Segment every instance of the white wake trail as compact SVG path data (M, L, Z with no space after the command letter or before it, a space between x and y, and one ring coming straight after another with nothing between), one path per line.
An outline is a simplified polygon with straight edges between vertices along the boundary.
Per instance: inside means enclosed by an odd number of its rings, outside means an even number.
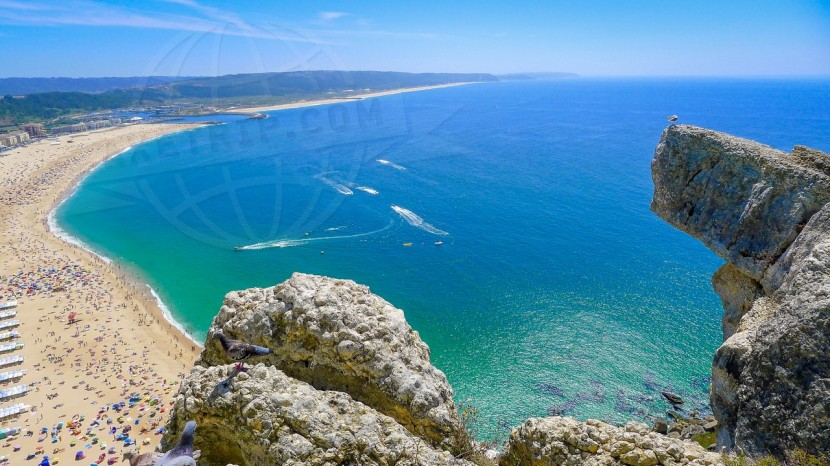
M380 192L370 187L364 186L357 186L355 189L365 192L372 195L378 195L379 193Z
M406 222L415 227L419 228L432 234L445 236L449 234L448 232L441 230L426 222L420 216L409 210L396 205L392 205L391 208L401 216Z
M298 239L283 239L264 242L238 247L234 250L255 250L271 248L283 248L301 246L314 242L357 238L372 235L383 232L392 226L392 221L384 227L380 229L372 231L350 235L345 235L321 237L309 237Z
M315 178L321 181L327 185L331 187L340 193L344 195L354 195L353 191L346 186L342 184L336 182L326 177L322 174L314 176Z
M389 166L398 170L406 170L406 167L404 167L400 165L390 161L383 159L377 159L377 162L382 164L385 165Z

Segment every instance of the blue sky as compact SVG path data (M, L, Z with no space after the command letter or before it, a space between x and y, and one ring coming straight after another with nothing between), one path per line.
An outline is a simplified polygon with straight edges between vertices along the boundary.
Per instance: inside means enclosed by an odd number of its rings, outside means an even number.
M202 0L0 0L0 76L71 76L205 75L310 69L482 72L568 71L590 76L830 76L830 0L814 1L717 0L543 1L425 1L401 3L353 0L349 2L240 0L233 2Z

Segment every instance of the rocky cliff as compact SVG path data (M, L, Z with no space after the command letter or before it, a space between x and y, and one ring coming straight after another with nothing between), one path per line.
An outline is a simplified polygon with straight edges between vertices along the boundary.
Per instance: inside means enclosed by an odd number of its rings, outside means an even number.
M228 293L211 327L205 349L178 392L165 446L175 440L174 435L187 420L196 420L199 428L195 446L204 452L199 464L211 466L228 464L253 465L393 464L458 465L468 464L450 454L467 448L455 408L452 389L443 373L430 364L428 347L407 323L401 311L356 282L298 273L275 287L250 289ZM248 371L238 373L218 342L209 336L219 330L229 338L268 347L273 353L247 361Z
M651 431L647 425L631 421L624 427L618 427L596 420L580 422L569 417L531 418L512 432L504 451L499 458L499 466L509 466L600 465L654 466L659 465L722 465L720 455L705 450L696 443L677 440Z
M231 364L206 368L197 366L185 380L176 399L173 420L168 427L171 433L168 443L175 442L175 435L187 420L195 420L199 426L195 446L201 450L200 465L214 466L232 464L256 466L359 465L470 465L465 461L456 459L448 452L434 449L424 440L412 434L390 417L382 414L342 392L318 390L308 384L289 377L274 367L260 363L238 375Z
M251 359L240 373L216 341L210 337L198 363L180 386L163 446L169 449L187 421L196 420L198 428L194 447L203 451L199 465L216 466L231 464L247 466L288 465L445 465L472 466L466 456L488 464L533 465L582 464L629 465L716 464L719 457L692 443L649 432L645 425L632 424L623 429L596 421L580 422L567 418L532 419L513 432L504 453L497 459L491 450L489 459L467 438L453 404L453 393L444 375L429 363L429 350L406 322L402 311L352 281L296 273L288 280L272 288L256 288L228 293L210 331L222 331L226 336L269 348L273 353Z
M724 305L723 330L725 341L715 354L712 373L711 405L721 428L718 437L719 445L757 454L801 448L813 454L830 452L830 270L830 155L798 146L789 154L758 143L693 126L673 125L664 131L651 165L655 188L652 209L667 222L698 239L728 262L713 276L713 285Z
M453 401L453 392L444 374L430 363L429 349L407 322L402 311L355 282L299 273L273 288L251 289L229 293L209 332L222 331L226 336L271 348L273 354L256 360L276 367L289 376L307 383L319 390L334 390L348 393L354 398L393 418L411 432L436 446L448 448L447 439L453 437L459 424ZM197 365L212 366L230 362L217 341L209 338Z

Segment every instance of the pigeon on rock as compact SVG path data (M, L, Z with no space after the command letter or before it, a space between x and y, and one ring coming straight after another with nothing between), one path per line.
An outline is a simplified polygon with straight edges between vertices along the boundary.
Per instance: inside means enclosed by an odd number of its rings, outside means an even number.
M220 332L215 332L214 337L219 340L224 351L231 360L238 361L237 370L242 371L242 361L251 357L268 355L272 353L271 349L255 345L238 340L230 339Z
M196 466L193 448L196 425L196 421L188 421L185 426L181 436L177 445L162 456L155 462L154 466Z

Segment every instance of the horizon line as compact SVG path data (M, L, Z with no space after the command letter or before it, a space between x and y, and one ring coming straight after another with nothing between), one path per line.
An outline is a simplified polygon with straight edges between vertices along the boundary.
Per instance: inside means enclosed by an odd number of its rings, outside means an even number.
M237 72L215 75L167 75L163 74L143 75L112 75L76 76L0 76L0 79L95 79L118 78L178 78L185 79L212 78L239 75L273 74L282 73L313 72L373 72L419 74L482 74L496 76L531 74L570 74L574 76L563 76L562 79L571 78L691 78L699 79L716 78L751 79L815 79L830 78L830 74L703 74L699 75L687 74L585 74L569 71L525 71L497 72L478 71L468 72L446 71L421 71L417 72L409 71L358 69L349 70L339 69L318 69L312 70L241 72Z

